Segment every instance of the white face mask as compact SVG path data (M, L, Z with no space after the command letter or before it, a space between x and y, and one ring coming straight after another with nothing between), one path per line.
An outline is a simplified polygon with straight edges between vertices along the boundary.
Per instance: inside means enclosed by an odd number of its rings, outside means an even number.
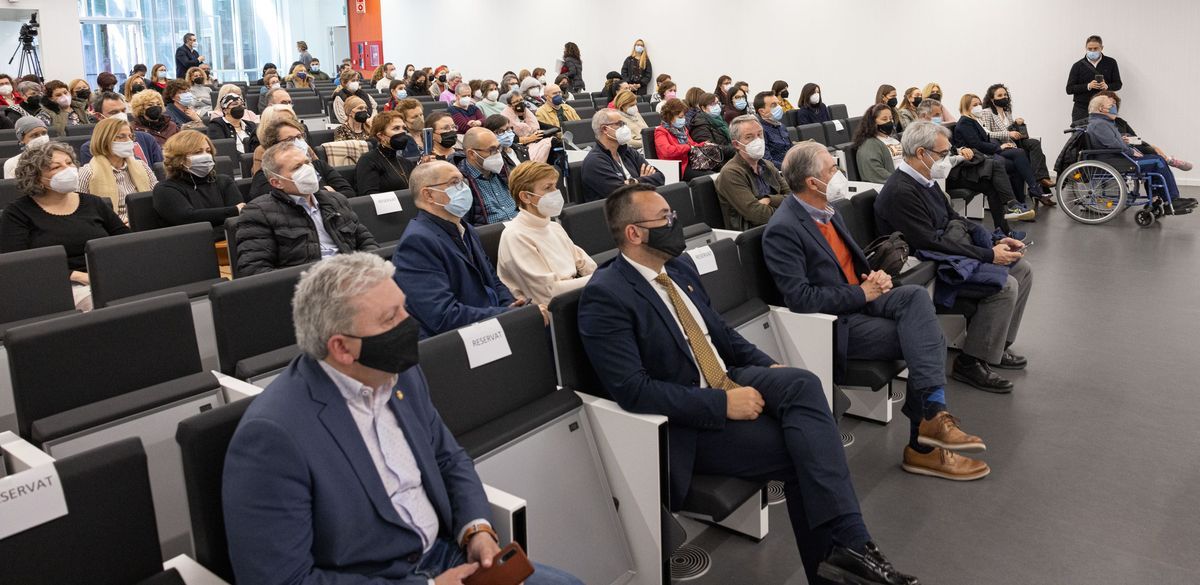
M353 81L347 84L346 89L351 93L355 93L360 90L360 85L358 81Z
M948 156L942 158L931 165L926 164L930 172L930 176L931 180L943 180L947 178L952 168L951 162ZM922 162L924 162L924 157L922 157Z
M763 138L757 138L744 145L746 154L756 161L761 159L765 154L765 142Z
M474 104L474 100L470 97L463 97L459 99L460 108L464 109L468 109Z
M558 190L554 190L542 195L536 206L539 214L547 218L551 218L559 216L565 203L562 193Z
M188 168L189 172L197 177L207 177L211 172L215 165L212 155L205 153L192 155L188 157L189 164Z
M107 119L116 119L128 122L128 114L124 112L120 112L107 117Z
M826 185L825 196L828 202L832 203L846 198L849 191L849 185L848 180L839 169Z
M0 95L8 96L12 94L13 86L9 84L0 84Z
M67 193L75 191L78 187L78 171L76 167L70 166L61 170L50 179L49 188L54 191L60 193Z
M537 78L537 80L543 85L547 84L546 83L546 78L545 76L542 76Z
M983 111L983 107L980 105L976 105L971 108L970 112L973 117L978 117L982 115Z
M502 171L504 166L502 155L498 153L485 158L482 162L482 167L489 172L494 174Z
M498 90L492 90L488 92L486 97L488 101L492 101L493 102L497 100L499 96Z
M126 141L124 142L113 142L111 146L113 154L121 158L129 158L134 156L136 143L133 141Z
M304 195L310 195L316 193L320 188L319 182L320 180L315 168L310 164L305 164L293 173L292 180L298 192Z
M529 95L533 97L539 97L543 94L541 88L536 87L529 89Z
M26 144L26 149L39 146L45 144L49 142L49 137L47 133L32 139Z
M274 82L270 86L272 90L279 89L282 85L278 82Z
M636 105L632 106L631 106L624 111L631 116L633 116L637 114L638 113L638 109Z
M57 98L55 98L54 102L61 107L65 108L71 106L71 98L68 94Z
M810 96L809 100L810 104L815 105L819 104L821 100L821 96L820 93L815 93Z
M626 145L632 140L632 130L627 126L622 126L616 130L614 137L616 141L619 145Z
M292 143L293 147L302 152L306 156L308 156L309 146L303 138L293 139Z

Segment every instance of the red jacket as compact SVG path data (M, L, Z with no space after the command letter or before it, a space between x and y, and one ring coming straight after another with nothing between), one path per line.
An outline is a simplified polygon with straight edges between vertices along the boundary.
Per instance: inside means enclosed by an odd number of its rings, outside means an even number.
M670 132L664 124L654 128L654 139L656 154L658 159L681 161L681 175L687 171L691 147L698 146L702 143L694 142L685 128L684 132L687 139L687 144L680 144L675 135Z

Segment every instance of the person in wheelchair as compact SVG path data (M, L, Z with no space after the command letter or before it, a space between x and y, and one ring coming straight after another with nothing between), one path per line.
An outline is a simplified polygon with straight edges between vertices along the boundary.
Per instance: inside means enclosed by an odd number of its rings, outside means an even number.
M1162 176L1165 183L1168 198L1176 212L1196 206L1196 199L1180 197L1177 185L1170 166L1165 158L1156 153L1146 154L1126 142L1116 123L1118 108L1114 99L1107 95L1098 95L1089 102L1087 134L1093 149L1115 149L1132 158L1140 171L1156 173Z
M1157 154L1166 160L1167 164L1184 172L1192 170L1193 164L1188 161L1167 155L1160 147L1144 141L1131 126L1127 121L1118 115L1114 121L1124 140L1145 154ZM1119 113L1121 109L1121 99L1115 91L1104 90L1098 94L1107 96L1113 99Z

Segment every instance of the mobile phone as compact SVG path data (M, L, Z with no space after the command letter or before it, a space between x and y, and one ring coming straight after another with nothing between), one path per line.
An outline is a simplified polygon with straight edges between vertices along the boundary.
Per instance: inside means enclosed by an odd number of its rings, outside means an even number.
M1034 240L1028 240L1024 242L1023 243L1023 247L1019 249L1019 251L1024 252L1031 246L1034 244Z
M479 570L462 581L467 585L517 585L534 573L534 569L523 550L518 543L512 542L501 550L495 557L491 568Z
M432 148L433 132L432 128L425 128L423 136L424 155L428 155L432 154Z
M1103 83L1104 81L1104 75L1100 74L1096 74L1094 80L1098 83Z

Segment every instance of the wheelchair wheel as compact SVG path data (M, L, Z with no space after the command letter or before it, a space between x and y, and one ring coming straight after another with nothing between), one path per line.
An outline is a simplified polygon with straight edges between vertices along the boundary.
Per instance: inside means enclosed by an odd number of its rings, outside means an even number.
M1156 217L1150 210L1144 209L1136 211L1135 220L1138 226L1145 228L1145 227L1149 227L1154 224Z
M1128 195L1128 190L1123 176L1110 165L1100 161L1088 160L1075 163L1059 175L1056 195L1060 208L1074 220L1086 224L1099 224L1109 221L1126 207Z

